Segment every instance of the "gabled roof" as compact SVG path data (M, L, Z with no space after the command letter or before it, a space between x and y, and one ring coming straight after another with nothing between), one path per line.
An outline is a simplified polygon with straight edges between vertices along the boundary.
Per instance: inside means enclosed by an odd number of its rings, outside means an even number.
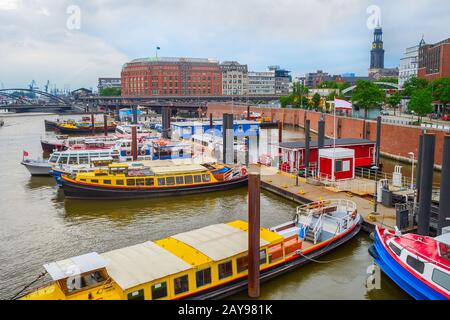
M157 279L162 278L168 275L178 273L192 268L189 264L174 255L153 242L146 242L140 244L108 252L101 255L107 262L107 272L116 283L124 290L126 290L141 284L150 282Z
M180 234L170 237L185 243L209 257L214 261L219 261L239 254L248 251L248 233L238 228L225 224L217 224ZM269 244L269 242L263 239L260 239L260 247Z

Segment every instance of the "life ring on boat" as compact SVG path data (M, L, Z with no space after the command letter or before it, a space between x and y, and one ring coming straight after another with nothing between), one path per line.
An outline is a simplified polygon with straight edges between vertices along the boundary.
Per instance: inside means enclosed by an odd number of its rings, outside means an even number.
M128 150L125 152L126 156L132 156L132 152L129 150Z
M142 149L140 151L140 155L146 155L146 150Z
M246 174L247 176L247 170L244 166L242 169L241 167L241 175L245 176Z
M357 215L357 211L355 208L355 212L354 210L352 214L351 213L351 217L354 221L356 219Z

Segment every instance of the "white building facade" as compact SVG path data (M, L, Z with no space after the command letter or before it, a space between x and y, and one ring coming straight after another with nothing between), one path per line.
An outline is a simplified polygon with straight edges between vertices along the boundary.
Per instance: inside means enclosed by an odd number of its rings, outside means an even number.
M404 57L400 59L399 76L399 85L401 89L406 81L413 77L417 77L418 71L418 63L419 49L419 45L407 48L404 54Z
M275 71L271 71L255 72L248 72L249 90L249 95L275 95Z
M247 65L242 65L235 61L225 61L220 65L222 73L222 95L230 96L235 95L241 96L248 94L248 87L249 83L248 74L248 69Z

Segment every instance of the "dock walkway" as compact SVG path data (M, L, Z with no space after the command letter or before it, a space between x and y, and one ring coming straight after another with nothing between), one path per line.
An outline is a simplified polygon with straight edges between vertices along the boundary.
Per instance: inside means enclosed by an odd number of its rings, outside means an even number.
M363 229L368 232L374 231L375 225L381 225L393 229L396 224L396 212L394 208L387 208L379 203L377 211L380 214L375 216L371 214L373 211L373 199L363 197L347 192L336 192L320 185L314 185L306 182L305 178L299 178L299 185L296 187L296 176L285 173L273 168L261 166L261 188L300 204L305 204L310 202L328 199L343 199L350 200L356 203L358 210L364 220Z

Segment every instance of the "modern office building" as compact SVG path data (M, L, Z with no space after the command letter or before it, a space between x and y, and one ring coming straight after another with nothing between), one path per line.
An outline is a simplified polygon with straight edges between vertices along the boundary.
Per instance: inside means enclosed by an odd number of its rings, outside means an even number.
M121 75L122 87L122 96L218 96L222 95L222 72L218 61L213 59L190 58L153 57L155 58L148 58L136 59L128 63L123 66Z
M285 69L281 69L280 66L269 66L268 69L270 71L274 71L275 73L275 94L289 94L290 90L290 86L292 81L292 78L289 71Z
M222 73L222 95L230 96L235 95L241 96L249 94L249 88L248 69L247 65L243 65L235 61L224 61L220 66Z
M400 60L399 73L399 86L402 87L406 81L413 77L417 77L418 73L418 69L419 49L420 46L425 44L423 38L420 44L412 47L406 48L404 55Z
M249 95L275 95L275 71L271 71L255 72L248 72L249 86Z
M313 73L306 73L305 76L305 86L309 88L315 88L323 82L326 81L332 81L332 77L327 73L322 71L323 70L318 70L317 72Z
M419 56L418 77L430 81L438 79L444 77L450 77L450 38L444 40L434 44L422 44L419 48Z
M104 89L107 88L116 88L121 89L121 78L99 78L98 81L98 87L97 87L99 92Z

